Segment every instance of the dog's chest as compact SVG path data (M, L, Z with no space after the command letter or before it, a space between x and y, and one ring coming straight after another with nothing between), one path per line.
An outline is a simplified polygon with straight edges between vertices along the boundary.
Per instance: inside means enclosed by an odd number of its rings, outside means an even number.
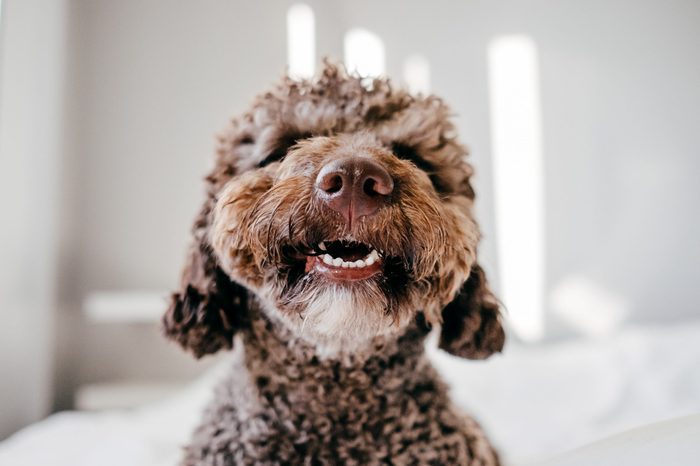
M226 396L217 396L190 448L189 456L219 458L223 464L356 464L360 465L399 464L471 464L474 458L493 454L487 442L474 433L479 426L451 411L443 385L429 373L418 371L401 378L382 378L366 373L322 374L317 370L314 377L304 378L305 373L299 373L298 383L291 383L288 376L277 377L273 374L249 374L226 386Z

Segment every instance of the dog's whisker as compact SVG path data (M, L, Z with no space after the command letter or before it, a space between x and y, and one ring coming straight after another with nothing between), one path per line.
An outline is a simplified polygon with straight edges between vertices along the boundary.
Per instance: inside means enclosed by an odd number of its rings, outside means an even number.
M314 314L315 310L317 314L320 310L320 308L312 309L313 309L305 314L300 331L300 333L303 337L304 331L307 321L312 314Z

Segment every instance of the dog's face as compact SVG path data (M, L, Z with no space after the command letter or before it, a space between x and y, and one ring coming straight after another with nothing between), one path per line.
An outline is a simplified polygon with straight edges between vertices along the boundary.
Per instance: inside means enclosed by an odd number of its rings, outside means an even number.
M434 322L439 322L438 312L452 299L467 276L474 261L478 232L469 214L471 203L465 191L468 168L462 161L408 146L401 140L393 140L393 134L382 134L382 122L370 122L350 132L296 139L294 146L274 152L281 154L273 160L267 157L242 175L231 179L221 191L214 209L210 240L222 268L234 279L252 290L283 316L285 321L316 342L326 340L346 346L362 342L378 334L396 331L420 309ZM326 128L309 128L312 135L329 133Z
M258 98L250 111L221 138L217 166L208 178L211 193L194 229L195 242L183 279L183 285L164 320L167 333L199 355L230 345L233 332L245 322L246 304L252 293L261 301L263 311L313 344L354 350L378 335L397 334L420 313L429 324L443 324L441 346L454 354L480 359L503 347L503 334L495 300L475 259L479 233L472 215L473 192L469 181L472 171L465 159L466 151L454 138L447 107L436 97L415 98L377 79L369 90L360 80L329 64L316 82L284 81L276 90Z

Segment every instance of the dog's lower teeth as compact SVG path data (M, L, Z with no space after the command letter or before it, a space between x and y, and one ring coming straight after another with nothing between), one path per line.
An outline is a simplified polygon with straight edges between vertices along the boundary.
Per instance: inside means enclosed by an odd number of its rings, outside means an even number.
M372 265L379 260L380 256L377 250L372 250L364 259L360 259L353 261L346 261L341 258L334 257L327 253L319 257L325 264L337 267L348 268L361 268ZM319 249L325 250L325 246L323 243L319 243Z

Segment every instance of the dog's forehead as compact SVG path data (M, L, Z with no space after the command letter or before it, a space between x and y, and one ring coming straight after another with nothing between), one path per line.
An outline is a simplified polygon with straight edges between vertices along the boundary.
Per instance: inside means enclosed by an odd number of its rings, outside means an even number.
M442 100L434 96L415 96L400 88L394 88L388 79L375 79L371 81L347 73L340 67L328 64L316 79L297 81L287 77L271 90L255 98L249 111L234 120L220 137L217 164L221 167L222 180L213 180L218 185L224 178L260 167L268 160L280 159L299 141L321 136L336 138L344 134L360 134L366 143L389 148L396 143L412 148L435 166L461 168L466 151L457 141L449 109Z
M389 88L380 96L369 92L356 81L357 87L352 89L337 83L292 82L291 87L285 92L279 89L277 93L265 94L257 100L252 110L244 117L255 140L255 149L252 154L252 162L260 161L279 145L291 146L298 140L306 139L312 136L336 136L344 134L361 134L363 142L381 143L386 144L397 138L408 138L416 128L404 124L402 132L393 127L392 120L395 116L411 107L414 102L413 98L405 92L391 93ZM347 138L345 142L352 142Z

